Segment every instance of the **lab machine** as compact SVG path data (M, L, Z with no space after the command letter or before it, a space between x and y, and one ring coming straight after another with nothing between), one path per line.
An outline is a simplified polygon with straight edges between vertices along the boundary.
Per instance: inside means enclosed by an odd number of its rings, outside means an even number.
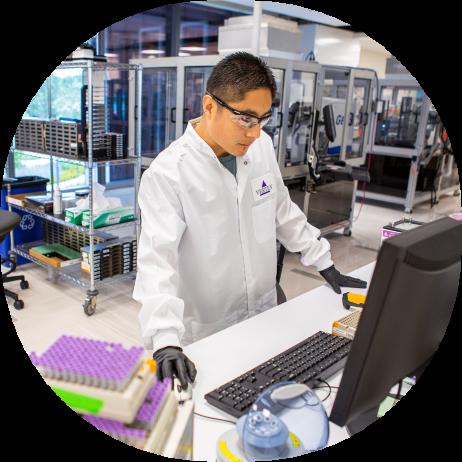
M321 107L322 68L319 63L261 56L274 73L277 87L277 94L272 107L273 118L264 128L272 139L275 151L283 177L294 201L306 214L307 191L307 179L310 173L309 161L312 157L314 124ZM133 59L130 63L143 64L141 146L143 165L149 165L154 158L174 140L183 134L189 120L199 117L202 113L202 98L205 93L207 81L214 67L224 57L219 55L206 55L202 56L160 58L154 59Z
M403 206L406 213L411 213L415 205L428 201L433 205L437 203L441 194L460 194L460 186L457 168L448 136L436 109L417 81L409 74L390 75L385 79L380 80L379 93L369 170L371 182L366 186L365 198L386 202Z
M323 115L325 107L331 107L335 131L335 138L330 140L326 132L326 122L323 116L316 125L315 173L310 176L307 215L310 223L321 229L321 233L325 234L343 228L344 235L351 236L358 180L367 181L367 172L360 167L365 163L366 155L370 148L371 135L377 87L377 78L374 70L334 66L323 66L322 103Z

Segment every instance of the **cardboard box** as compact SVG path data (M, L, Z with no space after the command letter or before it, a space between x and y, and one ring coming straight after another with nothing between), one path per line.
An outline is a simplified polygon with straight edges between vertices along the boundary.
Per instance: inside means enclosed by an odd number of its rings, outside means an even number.
M37 195L41 195L46 194L46 191L41 191L39 192L35 192L25 193L13 195L6 196L6 202L11 203L9 204L16 205L21 207L25 207L27 205L25 200L25 196Z

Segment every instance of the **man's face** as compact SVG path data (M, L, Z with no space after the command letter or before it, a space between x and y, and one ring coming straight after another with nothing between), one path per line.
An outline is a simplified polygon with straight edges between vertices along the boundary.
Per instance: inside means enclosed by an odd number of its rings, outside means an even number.
M244 155L248 151L249 147L260 135L261 127L257 124L250 128L243 127L232 119L232 112L221 106L211 97L207 95L204 98L204 106L208 129L208 133L212 140L217 146L218 150L238 157ZM258 117L262 117L270 113L272 105L272 97L270 89L266 88L262 88L249 91L245 94L245 98L238 102L234 102L224 101L235 110L247 113Z

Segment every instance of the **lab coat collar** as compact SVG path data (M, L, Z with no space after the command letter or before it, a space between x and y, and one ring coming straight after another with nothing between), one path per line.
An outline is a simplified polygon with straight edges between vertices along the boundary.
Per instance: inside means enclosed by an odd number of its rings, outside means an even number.
M215 158L218 162L218 159L212 148L204 141L196 131L192 125L190 120L188 123L185 133L191 137L192 137L193 141L199 150L201 152L208 155L209 156Z
M194 142L197 146L200 152L206 154L214 159L219 162L218 158L211 147L203 140L194 128L189 120L187 126L185 133L192 138ZM250 157L247 152L246 154L237 158L237 162L245 162L250 163Z

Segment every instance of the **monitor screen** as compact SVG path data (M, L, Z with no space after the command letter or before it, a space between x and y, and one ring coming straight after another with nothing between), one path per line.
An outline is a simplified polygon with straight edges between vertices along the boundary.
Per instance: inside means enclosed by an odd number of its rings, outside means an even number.
M337 396L329 419L341 427L346 425L350 434L360 431L376 420L379 407L394 385L407 376L419 377L440 345L449 322L457 295L461 269L462 239L462 222L449 217L445 217L385 240L380 251L365 304L344 370Z

